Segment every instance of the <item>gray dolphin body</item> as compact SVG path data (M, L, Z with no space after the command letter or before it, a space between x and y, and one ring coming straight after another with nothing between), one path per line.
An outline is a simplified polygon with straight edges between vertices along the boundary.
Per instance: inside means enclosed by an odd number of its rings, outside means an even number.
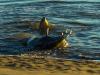
M68 42L63 40L65 40L65 37L61 36L44 36L44 37L32 39L32 40L27 42L27 46L31 47L32 48L33 47L35 49L49 49L60 48L62 45L62 48L68 47Z
M56 26L49 25L49 24L46 18L44 17L43 17L38 25L37 23L36 25L36 29L37 27L40 32L41 34L42 32L42 37L31 37L35 35L28 33L20 33L12 37L12 38L16 40L16 39L22 43L22 45L35 49L48 49L59 48L63 48L68 47L68 41L66 40L66 36L61 36L63 35L57 36L52 36L48 35L49 30L54 30L52 29ZM34 25L33 27L35 27Z

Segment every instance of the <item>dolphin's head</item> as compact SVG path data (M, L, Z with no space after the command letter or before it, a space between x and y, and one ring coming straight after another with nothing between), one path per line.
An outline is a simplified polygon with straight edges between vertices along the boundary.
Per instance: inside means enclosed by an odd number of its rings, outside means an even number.
M40 29L47 29L49 25L48 24L48 19L47 21L46 17L43 17L40 22Z
M47 29L49 28L48 19L47 21L46 17L43 17L40 22L39 29L42 34L46 35L47 33Z

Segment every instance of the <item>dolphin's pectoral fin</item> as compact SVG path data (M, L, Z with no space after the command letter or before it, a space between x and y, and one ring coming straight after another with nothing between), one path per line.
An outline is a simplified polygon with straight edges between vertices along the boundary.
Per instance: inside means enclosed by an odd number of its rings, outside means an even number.
M31 21L21 21L20 22L16 22L14 23L18 24L13 27L20 28L29 28L31 24Z
M10 42L18 42L20 45L27 46L27 42L29 39L30 38L33 36L31 33L19 33L17 34L11 35L11 36L4 39Z
M30 33L17 33L19 34L10 35L12 36L8 37L8 39L15 40L20 40L28 38L29 38L33 35Z
M55 25L51 23L47 24L49 25L49 29L54 29Z
M30 24L30 26L32 29L33 30L38 30L39 29L40 21L36 21L36 22Z

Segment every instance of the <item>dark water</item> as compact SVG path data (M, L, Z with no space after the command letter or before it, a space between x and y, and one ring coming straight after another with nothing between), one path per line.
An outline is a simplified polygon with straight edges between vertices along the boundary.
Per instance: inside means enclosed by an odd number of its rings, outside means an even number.
M70 1L72 2L64 1L43 1L37 2L39 1L34 1L28 0L30 1L22 0L24 1L17 0L13 1L6 0L2 1L0 0L0 40L0 54L16 54L20 52L22 48L20 47L10 47L6 46L9 45L9 42L1 39L3 39L13 34L20 32L33 32L29 29L25 28L15 28L14 26L20 25L22 24L16 22L27 21L25 20L31 21L35 21L41 19L41 17L45 16L48 18L49 22L51 22L57 25L63 25L67 28L65 29L72 29L74 33L74 35L68 38L69 42L69 43L71 47L65 50L65 52L65 53L59 52L56 51L56 53L55 57L65 58L74 59L86 58L87 59L100 60L100 2L83 2L79 1L79 2L74 1L76 2ZM67 53L66 52L67 51L69 51L69 54Z

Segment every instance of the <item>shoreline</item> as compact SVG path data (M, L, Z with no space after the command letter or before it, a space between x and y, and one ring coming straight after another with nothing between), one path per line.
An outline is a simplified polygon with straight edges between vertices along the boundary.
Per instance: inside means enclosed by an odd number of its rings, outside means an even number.
M54 59L56 60L59 59L67 61L78 61L82 60L89 61L100 62L100 60L95 60L83 59L73 59L61 58L53 57L46 55L48 56L36 55L30 55L24 54L26 55L21 54L23 55L0 55L0 59L2 57L8 57L6 56L11 57L30 57L37 58L41 58Z
M41 75L52 75L50 74L55 75L74 75L72 74L76 75L80 74L87 75L99 75L100 73L100 62L92 61L84 60L80 60L76 61L72 60L56 59L52 58L37 58L28 56L24 57L26 56L19 56L21 57L15 56L0 56L0 75L20 75L18 74L27 75L36 75L34 74Z

